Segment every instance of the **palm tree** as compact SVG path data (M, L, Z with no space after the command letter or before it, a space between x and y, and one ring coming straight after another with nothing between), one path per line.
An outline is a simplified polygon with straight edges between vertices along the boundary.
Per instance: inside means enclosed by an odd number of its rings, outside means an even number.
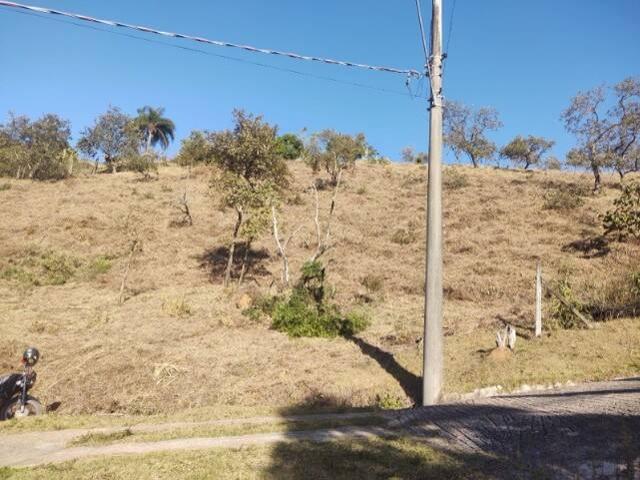
M145 153L148 153L149 149L159 143L164 151L167 149L170 142L174 140L175 130L174 122L168 118L163 117L164 111L163 107L154 108L149 106L145 106L137 110L138 115L135 121L146 143Z

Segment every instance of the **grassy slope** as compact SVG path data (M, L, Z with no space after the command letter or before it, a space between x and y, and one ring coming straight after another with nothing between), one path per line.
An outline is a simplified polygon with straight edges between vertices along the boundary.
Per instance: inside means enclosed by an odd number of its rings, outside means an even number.
M216 249L227 244L233 219L231 212L220 212L208 190L208 173L202 169L187 179L185 170L175 167L162 168L158 181L140 182L131 174L103 175L50 184L11 181L12 188L0 192L0 271L11 263L28 266L39 253L51 251L75 257L77 273L66 284L29 287L24 280L0 279L0 370L13 369L25 344L37 345L43 353L35 394L48 403L60 400L62 413L96 412L169 413L189 407L292 407L296 405L358 406L373 404L380 395L393 405L409 404L405 391L415 384L421 359L416 339L420 338L424 260L424 169L410 165L361 165L344 179L333 230L336 245L330 254L329 281L337 288L336 300L349 310L366 291L360 283L366 274L381 278L382 290L369 294L375 301L359 307L370 311L373 321L360 346L341 339L291 339L243 316L236 304L242 292L224 292L219 275L224 259ZM583 206L567 211L543 210L544 196L552 184L562 188L575 183L590 185L588 176L555 172L522 172L456 167L468 180L466 187L448 190L445 198L446 250L445 254L447 391L460 392L498 383L510 387L520 384L606 378L640 371L640 330L637 319L612 320L595 331L554 332L541 341L521 339L516 356L499 365L486 358L499 317L515 323L525 336L531 332L535 259L542 256L546 277L557 278L560 271L570 271L577 292L587 292L613 278L619 269L638 260L639 247L615 243L606 257L584 258L581 252L562 251L568 244L600 233L598 214L609 208L618 190L607 188L602 196L587 198ZM312 177L303 165L293 164L298 200L286 206L280 225L286 234L302 223L305 229L290 244L293 273L313 251L313 201L306 188ZM121 306L116 303L126 256L126 220L129 215L139 218L143 250L131 268L127 301ZM280 264L271 238L267 236L255 245L265 256L253 269L246 290L265 290L279 275ZM178 228L169 225L177 216L173 205L185 186L189 189L195 226ZM398 228L414 232L415 240L403 246L391 240ZM102 274L91 267L101 255L111 259L112 269ZM323 205L328 206L329 192L322 192Z

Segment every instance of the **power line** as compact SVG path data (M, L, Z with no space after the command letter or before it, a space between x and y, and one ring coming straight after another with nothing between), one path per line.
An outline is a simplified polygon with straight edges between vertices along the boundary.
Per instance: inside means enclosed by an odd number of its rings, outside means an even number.
M106 25L114 27L120 27L163 36L168 37L185 39L207 44L225 47L240 49L250 52L289 57L293 59L317 62L323 63L390 73L401 74L410 76L419 77L421 73L412 69L403 69L385 66L376 66L365 64L320 57L303 55L291 52L260 48L248 45L239 44L223 41L215 40L178 33L163 31L144 26L135 25L109 20L102 19L74 13L0 0L0 6L8 7L27 10L45 14L58 15L78 20Z
M423 49L426 63L427 66L428 64L429 52L427 47L426 38L423 21L421 9L420 0L415 0L420 31L420 35Z
M448 56L449 50L449 46L451 39L453 28L457 0L453 0L453 4L450 18L446 45L445 52Z
M56 22L81 28L88 29L112 35L120 36L136 40L205 55L264 68L316 79L376 91L382 93L414 98L427 98L421 95L414 95L398 91L350 81L342 80L327 76L319 75L288 68L248 60L232 56L217 54L204 50L138 36L122 32L105 29L72 21L43 15L27 11L15 10L10 12L12 13L30 16L43 20Z

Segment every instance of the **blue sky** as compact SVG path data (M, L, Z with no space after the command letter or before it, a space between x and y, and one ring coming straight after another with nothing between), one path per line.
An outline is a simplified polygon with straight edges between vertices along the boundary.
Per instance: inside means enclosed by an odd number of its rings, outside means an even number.
M179 140L193 129L217 129L230 127L232 109L238 107L264 115L267 120L279 125L281 132L330 128L353 133L363 131L373 145L390 158L398 158L404 145L426 150L427 114L425 100L314 78L320 76L406 94L403 76L346 69L339 67L301 62L102 27L97 28L206 51L208 55L53 21L0 8L0 122L9 110L34 117L52 111L72 121L74 136L112 103L133 114L142 105L164 106L176 125ZM498 109L505 126L492 137L500 145L517 134L543 135L558 141L553 153L562 158L574 141L564 130L558 116L576 91L640 74L640 0L543 0L535 1L497 0L457 0L445 74L445 96L476 106L491 105ZM162 1L30 0L26 3L217 39L340 59L407 68L420 68L423 63L413 0L298 0L242 1L202 0ZM296 74L220 58L216 54L301 72ZM453 0L445 0L444 28L447 40ZM430 17L430 0L422 0L426 23Z

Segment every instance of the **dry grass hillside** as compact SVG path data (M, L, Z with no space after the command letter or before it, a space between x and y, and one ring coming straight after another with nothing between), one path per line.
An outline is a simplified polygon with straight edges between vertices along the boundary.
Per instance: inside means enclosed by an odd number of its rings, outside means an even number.
M36 345L43 352L35 394L47 403L60 402L61 412L108 412L153 413L203 406L408 406L420 373L424 259L425 169L414 165L361 165L344 177L333 225L334 248L326 255L329 283L335 287L335 299L346 310L358 309L369 314L372 323L356 342L343 339L292 338L242 314L246 297L268 292L279 279L281 263L269 234L254 244L252 268L242 289L223 290L221 276L233 221L233 212L218 210L206 168L196 169L188 179L186 170L175 166L161 167L158 180L142 181L130 173L89 176L53 183L8 180L0 194L0 371L15 369L24 345ZM599 215L609 209L618 192L613 176L599 197L588 193L592 180L586 175L557 172L530 172L450 167L445 171L445 305L446 392L461 393L497 383L508 389L519 385L600 379L640 372L640 321L615 303L622 279L640 270L640 246L603 240ZM546 330L543 339L532 339L535 263L539 256L548 280L570 277L575 295L599 312L608 309L614 320L599 322L594 330ZM314 250L312 175L303 164L291 162L296 190L284 207L280 222L285 235L303 224L290 246L293 276ZM498 363L487 354L494 345L495 329L505 321L516 325L521 335L513 357ZM129 271L125 303L117 300L133 223L143 243ZM195 225L177 226L176 200L187 187ZM326 215L330 192L322 191L321 200Z

